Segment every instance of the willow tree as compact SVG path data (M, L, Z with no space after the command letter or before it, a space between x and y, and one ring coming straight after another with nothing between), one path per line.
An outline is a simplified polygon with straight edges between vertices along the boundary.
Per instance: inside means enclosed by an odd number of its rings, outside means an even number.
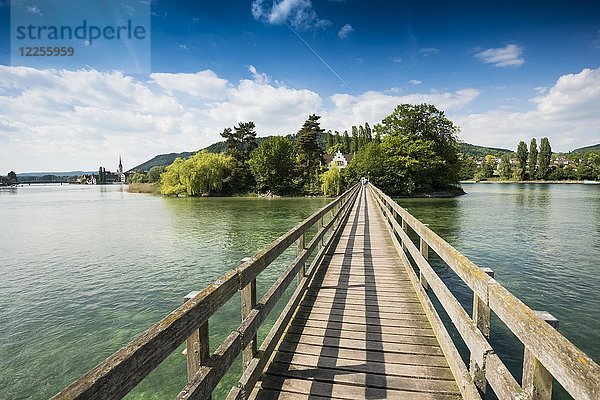
M339 168L336 164L328 170L322 174L322 190L324 195L329 196L333 195L337 196L341 193L342 183L342 176Z
M161 194L170 195L186 194L190 196L208 195L216 192L220 192L223 186L223 182L231 173L235 165L235 161L232 156L223 154L215 154L202 151L185 160L177 158L166 170L161 177Z

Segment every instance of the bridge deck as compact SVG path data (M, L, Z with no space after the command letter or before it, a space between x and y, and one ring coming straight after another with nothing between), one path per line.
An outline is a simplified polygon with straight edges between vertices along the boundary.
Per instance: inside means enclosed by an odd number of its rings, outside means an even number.
M253 394L254 398L265 399L329 398L350 399L458 399L460 393L446 360L384 224L383 217L368 191L362 189L342 233L325 257L295 315Z

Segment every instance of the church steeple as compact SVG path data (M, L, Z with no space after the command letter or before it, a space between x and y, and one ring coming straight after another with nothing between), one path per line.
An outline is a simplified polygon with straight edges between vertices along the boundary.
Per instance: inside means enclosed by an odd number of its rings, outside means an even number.
M121 174L123 173L123 168L122 163L121 156L119 156L119 162L118 169L118 173Z

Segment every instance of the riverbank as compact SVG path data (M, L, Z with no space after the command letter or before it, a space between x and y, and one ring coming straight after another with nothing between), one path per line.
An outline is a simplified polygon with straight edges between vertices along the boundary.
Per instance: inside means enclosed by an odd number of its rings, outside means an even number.
M517 181L503 180L505 181L497 180L491 180L481 181L467 180L465 181L460 181L461 184L474 184L478 183L485 184L600 184L600 181L582 181L572 180L550 181Z

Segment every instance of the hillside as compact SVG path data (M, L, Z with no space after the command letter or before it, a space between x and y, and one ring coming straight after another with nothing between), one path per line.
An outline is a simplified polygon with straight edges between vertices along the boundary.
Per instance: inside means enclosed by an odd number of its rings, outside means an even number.
M572 151L572 153L584 153L590 151L600 151L600 144L595 144L597 145L593 145L579 148Z
M183 152L181 153L171 153L158 155L151 159L129 170L129 172L134 171L146 171L155 166L162 166L171 164L176 158L187 158L195 154L197 152ZM501 156L504 153L510 153L513 151L507 149L495 148L474 145L466 143L459 143L459 151L464 155L475 157L483 157L489 154L497 156ZM220 141L200 150L205 150L212 153L221 153L226 151L226 145L224 141ZM322 148L325 148L326 136L324 133L319 139ZM270 137L258 137L257 141L259 144ZM288 135L287 137L291 140L295 140L295 135Z
M474 145L466 143L459 143L459 152L465 156L469 156L477 158L485 157L487 155L493 155L499 157L506 153L513 153L512 150Z

